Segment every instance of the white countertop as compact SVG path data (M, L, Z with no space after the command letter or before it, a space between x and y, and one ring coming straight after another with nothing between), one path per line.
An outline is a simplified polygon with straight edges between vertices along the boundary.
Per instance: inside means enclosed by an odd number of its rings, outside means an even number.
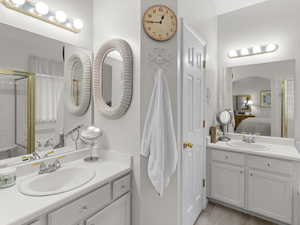
M258 142L255 143L264 145L268 147L268 149L266 150L258 151L245 148L241 147L234 147L230 146L224 142L218 142L214 144L212 143L208 143L206 147L210 148L228 151L241 153L255 155L268 157L282 159L294 161L299 161L300 163L300 154L297 150L296 147L291 144L281 143L269 143L264 141L262 142L256 141ZM232 140L235 141L237 140Z
M118 177L125 175L131 171L131 164L125 162L127 161L103 159L95 163L86 163L81 159L64 164L69 166L73 164L79 166L96 170L96 177L88 183L72 191L52 196L38 197L32 197L21 194L18 190L17 184L16 186L6 189L0 189L0 225L23 225L51 211L56 209L73 200L113 180ZM26 178L25 176L17 179L17 183Z

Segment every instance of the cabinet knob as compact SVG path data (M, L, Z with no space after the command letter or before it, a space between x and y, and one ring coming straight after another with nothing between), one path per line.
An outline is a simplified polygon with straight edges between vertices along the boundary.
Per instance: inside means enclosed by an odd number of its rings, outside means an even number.
M269 163L268 161L267 166L270 167L271 165L270 161Z
M240 174L243 174L243 171L240 171Z
M253 176L252 172L251 174L250 172L250 176Z
M226 155L225 158L228 159L229 159L229 156Z

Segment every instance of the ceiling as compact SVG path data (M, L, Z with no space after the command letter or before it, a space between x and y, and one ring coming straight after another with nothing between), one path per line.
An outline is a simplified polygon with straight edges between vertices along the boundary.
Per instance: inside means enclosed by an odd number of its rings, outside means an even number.
M268 0L213 0L215 4L218 16L219 15L220 15L233 11L243 8L260 3L267 1Z

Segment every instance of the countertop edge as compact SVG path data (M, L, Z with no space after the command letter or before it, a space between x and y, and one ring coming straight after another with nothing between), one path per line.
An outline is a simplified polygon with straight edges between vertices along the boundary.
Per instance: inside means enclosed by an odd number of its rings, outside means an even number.
M233 147L216 144L208 143L206 148L210 148L219 150L235 152L237 153L251 155L259 156L273 158L284 160L300 162L300 153L299 156L295 156L286 154L276 153L269 151L258 151L243 149L238 149Z

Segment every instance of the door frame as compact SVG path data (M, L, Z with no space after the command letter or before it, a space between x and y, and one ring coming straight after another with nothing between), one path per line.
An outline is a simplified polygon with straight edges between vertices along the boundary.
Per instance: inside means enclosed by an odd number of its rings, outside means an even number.
M185 28L194 35L199 42L203 45L203 50L205 62L207 62L207 42L196 33L187 22L185 22L184 18L180 18L179 28L180 34L178 40L178 54L177 83L177 110L178 112L177 117L178 131L177 140L178 146L179 152L178 150L179 155L177 175L178 177L177 183L178 191L178 214L178 224L183 225L183 195L182 172L183 170L182 165L183 137L183 112L182 108L183 102L183 80L184 64L183 66L184 48L183 42L184 34L184 28ZM207 124L204 129L203 136L203 143L204 151L203 155L202 176L205 180L206 184L203 190L202 196L206 196L202 200L202 209L205 209L207 207L208 201L206 197L207 195L207 179L206 156L206 136L208 131ZM206 69L203 65L203 77L204 86L202 94L203 94L205 100L203 105L204 107L203 111L203 115L204 121L207 121L207 104Z

